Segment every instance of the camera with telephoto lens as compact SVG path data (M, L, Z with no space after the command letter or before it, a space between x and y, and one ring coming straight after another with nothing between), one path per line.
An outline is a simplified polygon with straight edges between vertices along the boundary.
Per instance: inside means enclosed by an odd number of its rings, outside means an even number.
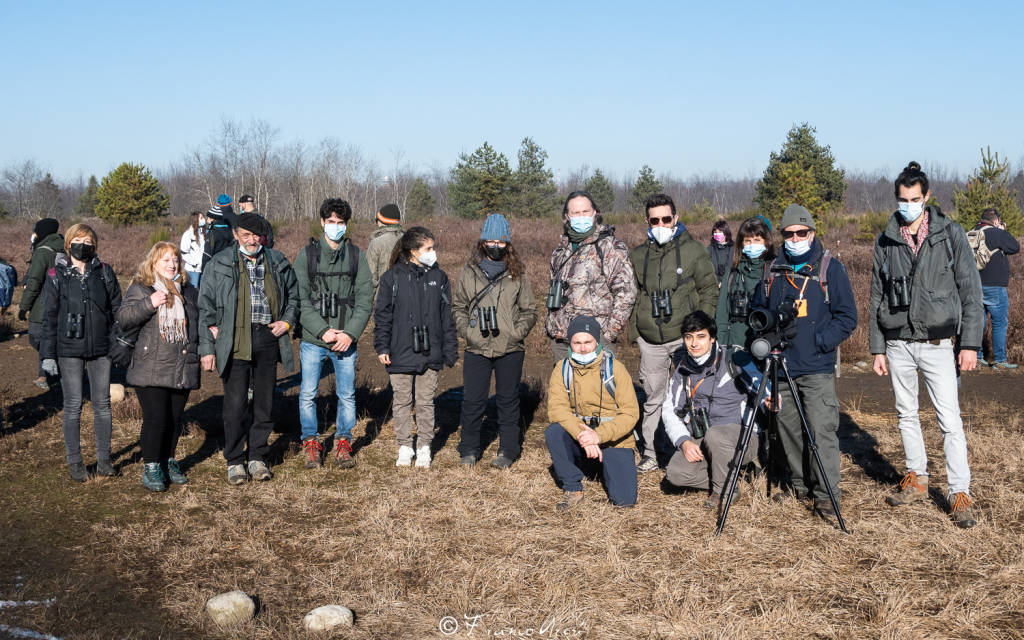
M66 318L66 322L65 337L68 339L80 339L84 338L84 314L81 314L68 312Z
M412 326L413 350L414 353L429 353L430 349L428 325Z
M889 280L888 297L888 303L891 308L905 308L910 306L910 295L908 278L904 276L894 277Z
M651 294L651 312L653 318L661 318L668 320L672 315L671 292L669 289L664 289L660 292L656 291Z
M494 305L489 307L478 307L474 310L474 314L479 323L481 333L485 338L493 334L496 338L500 333L497 321L497 311Z
M748 320L749 325L753 331L759 334L776 331L784 331L793 325L797 316L796 299L787 299L779 303L776 309L760 308L751 311Z
M548 291L546 305L549 310L557 310L562 308L567 302L565 291L567 287L567 282L560 280L552 280Z
M320 292L319 308L319 312L322 318L334 318L338 316L338 307L339 299L336 293L330 292Z

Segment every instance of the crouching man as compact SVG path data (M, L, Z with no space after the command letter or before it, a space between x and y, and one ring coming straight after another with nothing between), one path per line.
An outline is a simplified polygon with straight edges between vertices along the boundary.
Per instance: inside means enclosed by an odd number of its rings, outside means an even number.
M742 424L747 415L748 400L756 393L759 375L752 363L747 367L730 366L726 349L716 341L716 321L699 309L684 317L681 327L686 353L682 355L671 377L662 410L662 417L667 434L677 449L666 467L666 480L673 486L712 491L704 503L710 509L717 508L741 436ZM741 466L752 461L758 449L759 437L756 426ZM739 369L737 376L730 369Z
M552 423L544 434L556 476L564 492L563 500L555 506L560 512L570 509L583 501L581 464L585 458L590 464L599 463L609 498L614 505L624 507L633 506L637 499L637 470L635 465L633 430L639 420L639 409L631 377L624 366L602 347L601 328L596 319L590 316L577 316L568 325L569 357L557 363L552 372L548 394L548 415Z

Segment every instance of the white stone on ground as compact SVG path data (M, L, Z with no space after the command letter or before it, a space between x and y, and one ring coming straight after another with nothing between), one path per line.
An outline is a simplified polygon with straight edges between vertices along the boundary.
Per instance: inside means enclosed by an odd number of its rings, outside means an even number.
M352 611L345 607L338 605L325 605L312 610L304 617L303 622L304 629L309 632L315 632L326 631L342 625L349 626L353 625L353 615Z
M229 626L239 624L252 619L255 614L255 603L244 591L236 590L230 592L222 593L212 597L206 602L206 611L214 622L222 626Z
M110 384L110 401L113 403L119 403L125 399L125 389L124 385L116 383Z

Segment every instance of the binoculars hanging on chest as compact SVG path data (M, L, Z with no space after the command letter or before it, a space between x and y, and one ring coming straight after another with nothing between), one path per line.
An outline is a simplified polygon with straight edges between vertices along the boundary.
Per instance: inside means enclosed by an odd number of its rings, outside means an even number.
M429 330L427 325L412 326L413 352L416 353L429 353L430 349Z
M478 323L482 336L487 337L492 334L496 337L501 334L498 326L496 306L482 307L477 306L474 310L474 318L470 320L472 325Z
M319 313L322 318L334 318L338 317L339 311L339 298L336 293L323 291L319 294Z
M653 318L659 318L666 319L670 318L673 312L671 300L671 290L666 288L659 292L655 291L651 293L651 313Z
M68 339L80 339L84 338L84 314L68 312L66 317L65 338Z
M910 287L908 278L905 276L891 278L889 282L888 297L888 303L891 308L905 308L910 306Z
M565 291L567 288L567 283L562 280L552 280L548 291L546 305L549 310L557 310L562 308L567 302Z

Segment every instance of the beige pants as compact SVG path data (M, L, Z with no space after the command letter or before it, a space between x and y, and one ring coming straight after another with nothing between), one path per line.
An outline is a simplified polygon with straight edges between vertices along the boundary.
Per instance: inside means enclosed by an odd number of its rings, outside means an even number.
M417 447L430 446L435 430L434 396L437 386L439 372L428 368L423 374L390 374L390 380L393 390L394 428L399 445L413 446L413 423L412 408L415 400Z
M655 448L655 437L661 422L661 412L672 373L673 354L680 349L685 349L683 338L659 345L646 342L643 338L638 337L637 342L641 354L639 371L640 382L646 394L641 425L642 439L637 441L639 453L645 457L656 457Z
M705 459L694 463L687 461L681 450L677 450L670 460L665 470L665 476L668 482L676 486L703 489L709 489L709 457L710 459L710 488L715 495L721 493L729 471L729 466L735 456L742 429L739 424L713 425L707 432L704 438L694 440L704 454ZM752 434L747 451L741 466L752 461L758 449L759 439L758 434Z

